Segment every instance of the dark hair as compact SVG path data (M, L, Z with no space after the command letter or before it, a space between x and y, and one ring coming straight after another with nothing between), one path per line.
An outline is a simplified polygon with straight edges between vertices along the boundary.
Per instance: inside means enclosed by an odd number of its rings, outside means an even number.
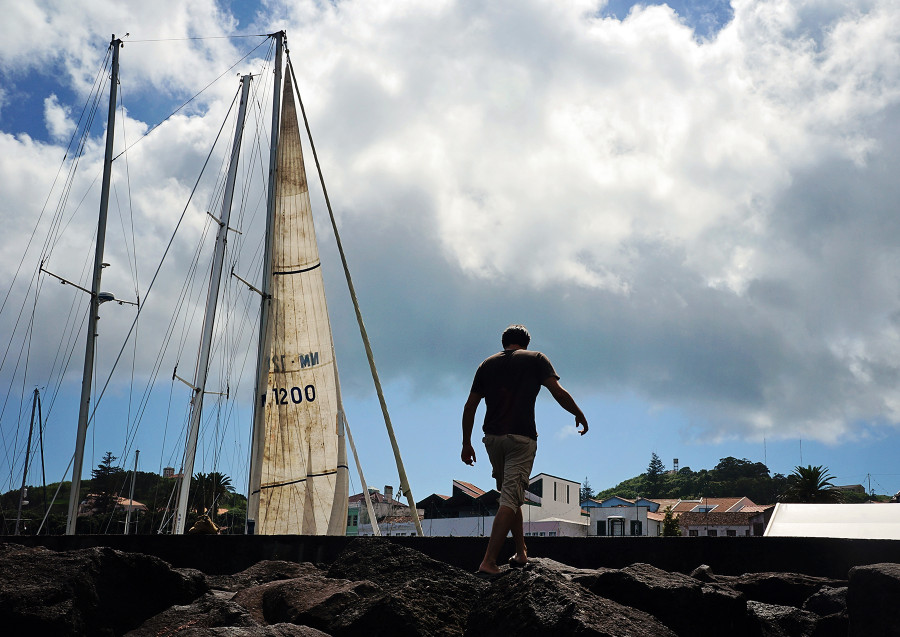
M501 342L504 348L514 344L526 348L530 341L530 335L526 327L517 323L506 328L502 334Z

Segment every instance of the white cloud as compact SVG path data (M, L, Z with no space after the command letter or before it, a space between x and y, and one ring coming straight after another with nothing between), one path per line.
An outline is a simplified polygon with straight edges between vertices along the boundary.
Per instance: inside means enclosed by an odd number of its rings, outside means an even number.
M624 21L596 18L599 3L522 0L484 4L446 2L265 3L258 32L287 28L292 56L371 331L377 334L388 377L410 376L428 393L468 374L512 314L529 324L585 391L625 389L656 404L681 407L702 436L806 435L832 441L864 433L867 424L900 422L900 300L896 175L900 122L900 10L894 2L734 1L734 20L709 40L700 40L667 6L636 7ZM36 52L35 42L10 31L0 38L0 64L6 70L58 63L81 90L96 74L98 41L131 29L131 40L224 33L231 23L210 0L123 8L120 2L72 2L51 11L39 3L17 3L17 17L60 37L54 51ZM214 97L230 96L234 84L216 90L203 106L178 117L137 146L130 161L138 243L158 255L204 154L202 149L224 108ZM159 44L127 43L122 55L126 106L149 95L191 94L234 61L234 47L224 40ZM36 205L24 184L45 184L56 148L4 135L3 220ZM48 129L62 127L61 105L48 106ZM190 241L196 240L206 220L201 212L190 217ZM434 333L454 344L451 352L436 356ZM349 331L352 319L335 319L337 332ZM147 124L129 121L130 140ZM323 233L325 259L332 241ZM89 161L99 161L96 141Z
M50 135L54 140L63 141L67 140L75 129L75 124L71 118L71 109L60 104L56 95L52 94L44 100L44 116L47 129Z

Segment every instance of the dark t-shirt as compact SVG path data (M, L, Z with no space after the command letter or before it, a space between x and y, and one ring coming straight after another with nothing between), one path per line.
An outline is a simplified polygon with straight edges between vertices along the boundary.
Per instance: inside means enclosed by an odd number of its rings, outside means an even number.
M485 433L494 435L515 434L527 436L536 439L537 435L534 411L535 401L543 382L551 377L559 378L548 358L540 352L521 349L517 350L505 350L486 359L477 369L471 391L485 398L486 410L483 427Z

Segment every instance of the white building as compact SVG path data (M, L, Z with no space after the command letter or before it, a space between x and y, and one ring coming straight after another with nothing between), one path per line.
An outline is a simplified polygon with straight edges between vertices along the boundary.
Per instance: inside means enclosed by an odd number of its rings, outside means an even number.
M589 513L589 519L588 536L657 536L662 534L662 523L664 516L659 510L660 503L642 498L634 500L614 496L602 501L592 500L585 502L585 507Z
M580 483L542 473L530 479L523 512L523 528L526 536L550 537L566 536L571 537L583 537L587 534L588 518L582 511L579 501ZM484 491L466 482L453 480L453 496L442 496L434 494L417 503L417 508L426 512L426 517L420 520L425 536L485 537L490 535L494 516L498 507L500 493L495 490ZM408 519L388 520L380 524L381 535L416 535L414 523ZM371 524L359 524L358 534L362 536L373 535Z

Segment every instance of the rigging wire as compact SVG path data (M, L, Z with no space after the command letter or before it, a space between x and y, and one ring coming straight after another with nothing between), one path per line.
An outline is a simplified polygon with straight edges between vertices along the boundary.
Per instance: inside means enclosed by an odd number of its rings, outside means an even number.
M202 165L200 173L190 194L188 201L183 209L173 232L169 240L145 295L145 304L161 272L163 262L171 249L176 235L183 222L194 195L199 187L200 181L212 155L213 150L224 128L224 121L219 130L212 149ZM139 309L112 367L88 419L88 427L92 423L97 407L105 394L112 379L113 374L121 358L128 341L133 333L139 317L145 305L142 305Z
M57 174L61 175L67 160L70 165L69 175L65 182L58 207L51 223L51 229L41 251L43 262L51 256L65 234L66 229L72 223L75 213L82 207L97 179L92 182L91 187L87 189L71 214L65 214L69 209L68 203L73 191L75 170L83 157L89 135L100 101L100 97L108 79L102 68L95 83L95 91L86 103L79 121L82 122L80 142L71 141ZM149 130L140 138L131 144L125 143L125 150L116 157L126 154L126 170L128 189L128 202L130 217L130 226L131 242L128 241L128 231L125 227L124 220L120 215L120 220L128 254L129 268L132 272L136 297L140 288L138 274L134 219L134 211L132 200L130 171L127 160L127 151L132 148L151 132L184 108L212 85L215 80L180 107L164 120ZM52 390L50 399L48 403L51 409L59 392L63 378L75 353L77 336L74 322L70 322L73 326L71 330L66 330L61 333L60 344L50 372L57 373L59 381ZM132 378L134 378L135 360L136 362L138 321L142 307L137 313L123 345L114 361L111 371L98 395L96 391L92 394L97 397L92 407L89 423L93 423L97 411L108 389L114 371L120 364L129 338L135 336L134 351L132 362ZM154 273L145 296L149 296L160 275L162 264L172 247L175 236L181 227L198 188L200 180L207 170L212 151L204 162L200 175L190 193L187 204L184 208L166 247L162 258ZM129 415L127 421L126 438L128 442L125 451L129 450L134 441L139 425L145 414L149 403L149 390L134 407L130 396L129 401ZM219 433L215 453L216 468L222 456L222 446L226 441L226 436L232 417L237 411L236 403L232 401L220 410L220 417L223 423L223 427ZM244 304L238 303L232 306L238 308L236 316L249 317L251 300L246 298ZM238 354L238 344L241 340L237 338L230 344L224 340L225 350ZM227 370L224 377L226 388L232 383L228 379L233 372L235 363L222 366ZM160 365L156 365L148 386L148 391L154 383L159 373L163 351L161 351L159 359ZM33 278L29 289L38 289L42 285L39 270ZM234 324L239 326L235 332L239 338L246 329L247 321L238 321ZM241 61L247 58L266 41L263 41L246 54L228 70L233 69ZM11 294L12 286L11 284L1 305L0 312L2 312ZM77 300L75 296L70 311L70 317L76 312ZM261 162L251 164L250 173L254 164L263 173L264 167ZM36 224L29 245L35 236L39 224ZM167 334L166 343L168 343L173 331L169 330ZM250 356L249 350L244 351L244 361ZM171 387L174 387L174 382L170 382L170 406L172 396ZM243 219L244 207L242 205L239 220ZM67 474L71 466L71 459L64 473ZM116 201L119 201L119 191L115 190ZM218 76L217 80L226 75L227 71ZM235 389L239 388L241 382L235 383ZM223 132L221 128L215 142ZM107 50L107 60L110 56L111 51ZM53 188L47 199L49 203ZM168 412L165 426L168 427ZM73 133L73 140L75 140L77 133ZM194 272L198 264L195 260ZM165 451L161 451L161 461ZM182 351L185 338L182 338ZM250 262L256 262L255 256ZM233 362L239 357L232 357ZM41 526L46 522L46 515ZM0 369L2 369L2 361L0 361ZM94 381L99 384L99 378ZM261 86L268 86L265 82ZM73 345L67 348L68 343ZM7 345L7 354L10 346ZM249 156L254 158L254 153ZM266 65L269 61L267 56ZM76 149L73 154L72 148ZM250 111L255 112L255 108Z
M235 68L268 40L271 36L267 36L259 44L248 52L231 66L210 82L202 89L176 109L165 118L150 128L130 146L127 147L112 159L114 160L126 153L133 147L142 141L163 124L187 106L210 87ZM189 39L206 39L204 38L186 38ZM129 41L130 43L143 41ZM249 38L255 36L245 36Z

